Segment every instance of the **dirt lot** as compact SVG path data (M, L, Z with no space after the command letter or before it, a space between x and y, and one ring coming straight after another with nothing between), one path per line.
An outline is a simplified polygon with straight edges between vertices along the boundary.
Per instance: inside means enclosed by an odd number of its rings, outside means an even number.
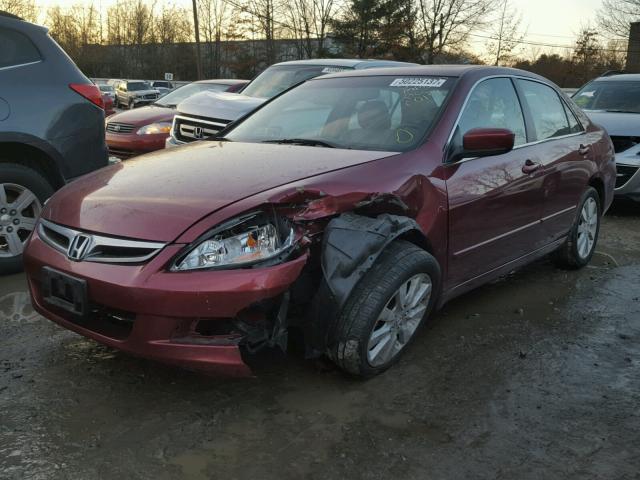
M23 275L0 279L0 479L174 479L178 478L275 479L397 478L408 479L640 479L640 207L619 204L606 218L597 254L591 266L577 273L559 270L545 260L452 302L433 318L396 368L368 382L349 380L337 371L322 369L298 356L264 355L257 361L256 378L234 380L209 378L122 355L58 327L31 312Z

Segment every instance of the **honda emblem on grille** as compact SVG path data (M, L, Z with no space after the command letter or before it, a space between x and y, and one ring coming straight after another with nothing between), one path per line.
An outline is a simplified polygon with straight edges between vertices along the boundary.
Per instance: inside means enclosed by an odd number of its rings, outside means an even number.
M113 129L115 132L119 132L121 127L119 126L121 125L116 125L118 124L114 125L113 124Z
M203 128L198 126L195 126L193 130L193 132L194 138L198 139L202 139L203 137Z
M67 255L70 260L76 261L80 261L84 259L88 252L92 242L91 236L83 234L77 234L72 240L69 246L67 251Z

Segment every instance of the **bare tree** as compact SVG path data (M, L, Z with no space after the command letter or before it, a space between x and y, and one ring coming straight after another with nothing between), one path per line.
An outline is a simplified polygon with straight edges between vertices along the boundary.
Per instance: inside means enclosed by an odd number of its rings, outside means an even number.
M210 66L208 74L216 78L220 77L221 72L222 50L222 41L225 31L225 27L230 18L231 9L227 3L223 0L199 0L200 29L207 45L209 65Z
M496 0L417 0L418 10L417 29L422 39L425 63L431 64L448 48L459 48L464 44L472 30L484 25L487 15L495 5Z
M492 39L487 44L487 49L491 56L492 63L497 66L508 62L513 59L514 52L523 39L525 35L521 30L522 16L512 4L510 0L500 0L497 17L491 22L492 26L490 30Z
M640 0L603 0L602 5L597 14L598 23L605 32L615 37L622 37L627 38L629 34L630 23L640 21Z
M36 22L39 14L39 10L34 0L0 0L0 11L4 11L18 16L30 22Z

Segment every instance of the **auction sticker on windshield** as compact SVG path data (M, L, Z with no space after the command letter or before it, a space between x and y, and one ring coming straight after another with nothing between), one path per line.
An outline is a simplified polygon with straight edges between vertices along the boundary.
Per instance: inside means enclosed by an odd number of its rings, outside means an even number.
M442 86L446 83L447 79L441 78L430 78L410 77L405 78L397 78L392 81L390 85L392 87L418 87L437 88Z

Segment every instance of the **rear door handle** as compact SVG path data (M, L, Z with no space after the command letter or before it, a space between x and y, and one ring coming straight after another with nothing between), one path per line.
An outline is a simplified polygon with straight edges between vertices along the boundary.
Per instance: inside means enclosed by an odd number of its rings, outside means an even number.
M543 166L542 164L535 162L529 159L527 159L523 167L522 168L522 172L526 174L531 174L541 169Z
M587 155L590 153L590 145L588 145L580 144L578 151L580 155L586 156Z

